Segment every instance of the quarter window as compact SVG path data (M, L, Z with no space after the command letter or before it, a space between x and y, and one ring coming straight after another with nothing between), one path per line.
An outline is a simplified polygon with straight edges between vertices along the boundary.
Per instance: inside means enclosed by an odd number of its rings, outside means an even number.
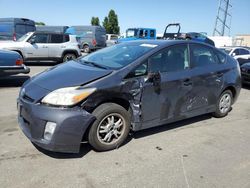
M68 42L69 40L69 35L64 35L64 42Z
M180 71L189 68L189 53L188 46L185 44L179 44L181 45L177 45L170 47L169 47L163 50L149 58L149 66L150 72L171 72Z
M216 56L215 55L212 49L212 48L207 47L202 45L196 44L192 44L190 45L191 49L191 60L194 67L199 67L208 66L219 63L218 57Z

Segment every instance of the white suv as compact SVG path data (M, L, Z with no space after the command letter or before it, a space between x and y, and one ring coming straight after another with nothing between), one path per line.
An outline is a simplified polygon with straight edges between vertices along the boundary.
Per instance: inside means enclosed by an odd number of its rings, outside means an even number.
M5 49L15 51L19 53L23 57L24 61L55 61L62 62L66 61L70 59L74 59L81 56L80 48L79 44L74 35L63 34L59 33L45 32L29 32L23 36L16 42L12 41L8 42L0 42L0 49Z
M250 51L248 47L244 47L236 46L234 47L220 47L221 51L222 50L236 59L239 63L241 65L250 60Z

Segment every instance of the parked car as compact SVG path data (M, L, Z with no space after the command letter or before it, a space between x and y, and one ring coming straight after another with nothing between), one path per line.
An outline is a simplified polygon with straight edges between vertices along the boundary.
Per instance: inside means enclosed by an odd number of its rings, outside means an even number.
M67 26L50 26L46 25L44 26L36 26L36 31L51 32L65 33L66 31L69 27Z
M242 65L241 66L241 71L242 79L242 83L246 84L250 84L250 61L247 62Z
M73 61L59 65L34 77L24 84L20 91L18 101L19 117L19 124L24 133L32 142L41 147L48 150L63 152L78 152L83 138L86 138L95 150L102 151L118 148L126 139L130 130L136 131L165 124L211 112L216 117L225 117L231 109L231 105L237 100L241 87L240 68L236 60L212 46L189 40L139 40L126 42L108 47Z
M70 26L66 31L66 33L76 35L81 45L81 50L82 48L85 53L89 53L91 51L92 51L106 47L106 31L104 27L98 26Z
M11 40L15 41L17 40L25 34L36 30L35 23L34 21L29 19L23 18L0 18L0 40Z
M5 49L15 51L19 53L23 57L24 61L57 61L59 62L77 58L81 55L79 44L76 39L76 36L66 34L49 32L30 32L21 37L17 42L0 42L0 49Z
M23 60L19 53L11 51L4 50L0 50L0 77L17 74L23 73L24 74L28 74L30 71L30 69L23 64Z
M118 41L119 43L129 41L135 40L156 39L156 29L152 28L128 28L126 31L126 36L124 38L120 38Z
M108 47L113 45L117 43L118 39L118 35L114 34L106 34L106 46L108 46Z
M239 63L241 65L249 61L250 61L250 50L246 47L241 47L237 46L235 47L231 46L233 47L220 47L221 50L227 53L231 56L235 58Z

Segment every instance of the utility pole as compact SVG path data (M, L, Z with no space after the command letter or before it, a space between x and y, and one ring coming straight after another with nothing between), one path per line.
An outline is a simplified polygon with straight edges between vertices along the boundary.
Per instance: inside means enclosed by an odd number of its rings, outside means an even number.
M219 0L219 6L216 18L215 27L214 26L213 36L224 36L225 34L230 35L231 23L231 18L232 16L230 12L231 12L232 6L230 3L230 0Z

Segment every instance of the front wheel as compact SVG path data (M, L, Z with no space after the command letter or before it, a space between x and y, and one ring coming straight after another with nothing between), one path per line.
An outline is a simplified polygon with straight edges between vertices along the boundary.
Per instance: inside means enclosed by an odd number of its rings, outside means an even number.
M126 139L128 135L130 128L130 116L127 110L122 107L122 106L112 103L106 103L101 105L94 110L93 114L96 118L95 122L92 125L89 131L88 136L88 140L90 144L95 150L100 151L105 151L114 149L119 147Z
M229 90L227 90L223 92L220 96L218 101L217 102L216 106L216 110L213 114L214 116L218 118L223 117L225 117L231 109L231 107L233 100L233 96L231 91Z

